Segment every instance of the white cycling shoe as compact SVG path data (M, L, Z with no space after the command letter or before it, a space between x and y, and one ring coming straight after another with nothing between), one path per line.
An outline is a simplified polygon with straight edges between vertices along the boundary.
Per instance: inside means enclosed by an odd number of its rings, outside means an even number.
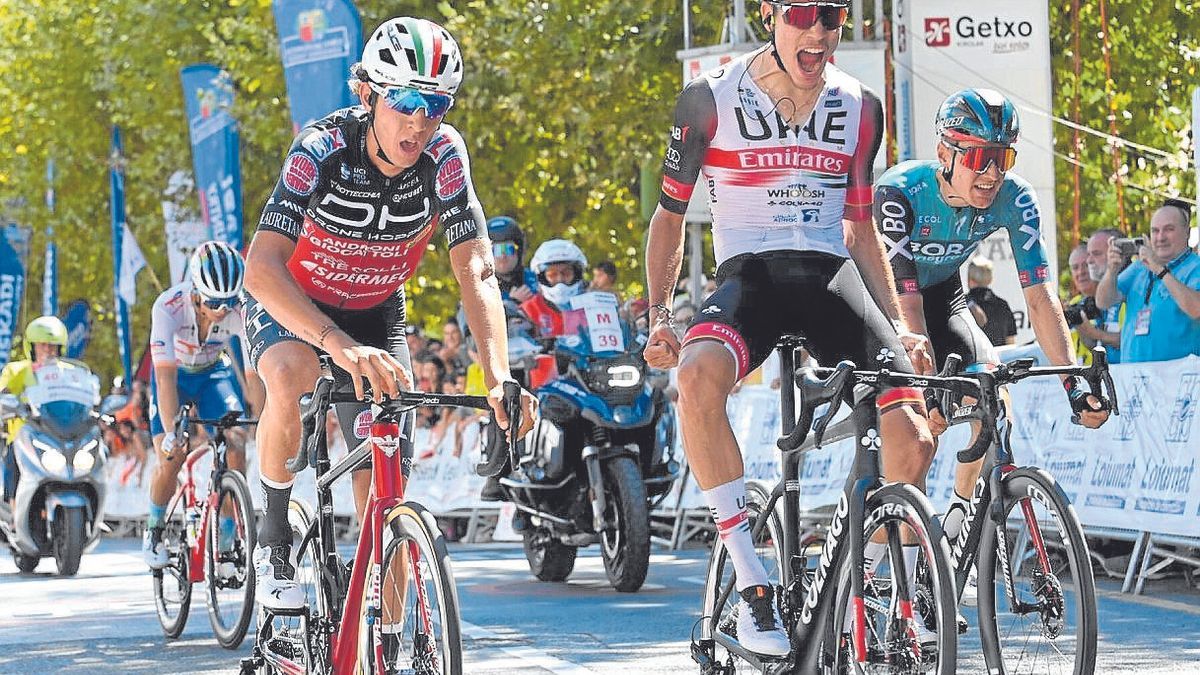
M163 529L159 527L147 528L143 535L142 550L144 560L151 570L161 570L168 565L168 555L165 543L162 540Z
M742 600L735 606L737 636L738 642L749 651L765 656L776 657L784 657L790 652L791 648L789 639L783 627L781 618L775 600L774 590L771 586L757 585L738 591Z
M296 581L296 569L290 544L277 544L270 546L256 545L253 556L256 579L256 600L266 609L280 611L292 611L302 609L306 603L306 592Z

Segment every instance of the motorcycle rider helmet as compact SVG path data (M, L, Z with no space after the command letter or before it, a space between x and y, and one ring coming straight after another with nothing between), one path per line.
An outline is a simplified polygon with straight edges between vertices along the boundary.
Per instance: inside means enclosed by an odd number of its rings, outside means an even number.
M573 243L562 239L553 239L543 243L537 248L531 261L531 269L537 276L540 292L545 299L559 307L564 306L570 299L581 292L584 286L584 272L588 264L586 257L579 247ZM565 263L570 265L574 272L574 280L570 283L561 282L551 285L546 275L548 269L552 264Z
M216 241L208 241L198 247L192 255L190 266L191 279L194 290L206 299L215 300L223 300L238 297L242 291L244 274L244 262L239 252L227 243Z
M60 357L68 345L69 333L65 325L57 316L47 315L36 318L28 324L24 334L24 351L27 359L33 359L33 345L39 343L58 345Z
M383 22L371 35L364 46L361 61L353 70L358 79L386 87L407 87L430 93L453 95L460 86L463 76L463 59L457 43L445 28L429 20L410 17L397 17Z

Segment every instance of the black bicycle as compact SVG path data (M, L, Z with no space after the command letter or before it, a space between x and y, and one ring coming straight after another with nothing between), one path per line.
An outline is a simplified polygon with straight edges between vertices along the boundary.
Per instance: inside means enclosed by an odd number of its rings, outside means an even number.
M968 463L986 457L959 536L951 544L957 599L961 597L973 565L978 564L978 616L984 656L989 673L1074 673L1078 675L1094 673L1096 659L1098 622L1094 580L1087 543L1079 520L1065 492L1047 471L1033 466L1017 467L1013 456L1007 403L1000 388L1030 377L1058 375L1082 376L1091 390L1115 414L1119 414L1115 391L1103 347L1095 348L1091 366L1033 367L1033 359L1020 359L988 371L964 374L978 382L982 397L973 403L954 406L944 395L934 404L946 412L950 425L975 420L981 421L978 441L957 455L958 461ZM953 374L960 361L952 354L943 373Z
M735 576L719 539L710 557L698 637L694 636L690 653L706 675L732 675L740 661L765 673L954 673L956 661L955 598L949 548L928 498L912 485L882 482L879 462L881 445L876 400L883 387L943 387L960 395L978 396L979 384L973 379L957 377L927 377L883 371L858 371L847 361L832 369L795 368L795 350L803 344L800 338L789 336L780 341L781 373L793 373L803 401L798 417L793 387L780 388L784 436L776 443L783 453L783 479L768 496L757 490L748 491L753 538L772 582L780 589L777 600L793 649L785 659L768 659L744 649L737 640L731 597ZM821 444L829 423L843 401L850 405L855 442L854 464L818 552L803 537L800 521L800 461L803 450ZM928 570L923 594L909 586L902 550L905 541L918 544L918 564ZM873 572L864 568L864 543L886 537L888 553ZM937 636L935 648L923 647L914 621L918 611ZM828 403L828 410L813 424L816 407ZM801 448L811 427L816 441Z

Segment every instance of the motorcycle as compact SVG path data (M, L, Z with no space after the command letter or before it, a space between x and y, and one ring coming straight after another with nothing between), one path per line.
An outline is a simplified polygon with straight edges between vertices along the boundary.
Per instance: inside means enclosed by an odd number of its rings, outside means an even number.
M14 508L0 505L0 526L19 570L28 573L34 570L42 557L54 557L59 575L71 576L77 573L84 551L97 542L102 531L106 488L104 467L108 454L97 423L101 416L93 410L99 399L99 381L87 368L47 365L38 374L38 383L25 390L27 405L11 394L0 395L0 419L21 418L24 423L14 437L7 439L7 451L15 453L19 471Z
M640 354L647 336L636 334L619 315L615 295L593 291L575 297L565 314L566 336L555 338L545 354L513 354L514 365L539 400L539 419L511 462L511 474L499 480L507 499L519 510L514 525L521 532L530 569L542 581L564 581L572 572L579 547L600 543L607 579L617 591L632 592L641 588L648 570L650 547L650 512L665 498L680 469L673 455L674 412L669 400L647 381L647 367ZM510 340L516 350L528 340Z

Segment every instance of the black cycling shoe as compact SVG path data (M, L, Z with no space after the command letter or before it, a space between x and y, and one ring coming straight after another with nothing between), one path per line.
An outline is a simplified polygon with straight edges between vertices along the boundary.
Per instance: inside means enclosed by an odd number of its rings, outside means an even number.
M482 501L505 501L505 494L502 486L500 482L500 475L489 476L481 490L480 497Z

